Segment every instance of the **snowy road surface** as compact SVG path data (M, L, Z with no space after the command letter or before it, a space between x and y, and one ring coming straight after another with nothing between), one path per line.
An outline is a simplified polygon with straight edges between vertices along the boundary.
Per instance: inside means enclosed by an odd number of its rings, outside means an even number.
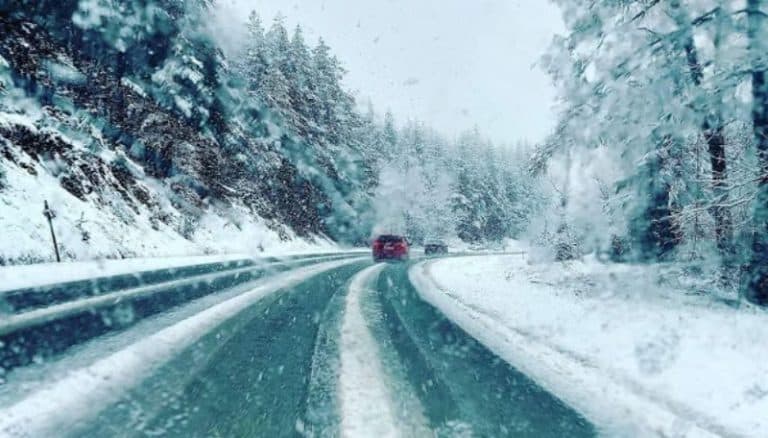
M161 278L155 283L103 289L93 295L63 294L54 302L11 308L11 318L36 312L50 316L19 327L0 321L5 372L0 387L0 436L356 436L595 436L596 430L584 417L487 349L423 299L411 283L408 272L420 263L376 265L354 253L248 266L229 266L220 272L186 272L183 278ZM76 330L83 321L88 329Z

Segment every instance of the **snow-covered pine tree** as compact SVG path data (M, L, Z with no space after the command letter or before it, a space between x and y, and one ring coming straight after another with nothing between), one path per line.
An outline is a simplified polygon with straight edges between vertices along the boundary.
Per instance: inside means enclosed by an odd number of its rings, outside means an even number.
M290 42L290 65L287 77L290 84L290 98L292 107L298 118L296 127L299 134L308 138L315 138L317 134L316 124L312 119L312 107L316 105L317 100L314 67L309 49L306 44L301 26L297 24Z
M345 72L336 57L331 54L330 49L321 38L312 52L318 100L314 113L316 122L324 129L327 140L332 144L338 144L344 141L344 136L347 132L345 125L349 120L354 108L354 102L352 98L340 85L340 81Z
M246 26L246 39L243 44L242 55L240 59L236 61L235 67L238 72L244 79L246 88L251 96L257 96L269 63L267 58L265 33L262 21L256 11L252 11L249 16Z

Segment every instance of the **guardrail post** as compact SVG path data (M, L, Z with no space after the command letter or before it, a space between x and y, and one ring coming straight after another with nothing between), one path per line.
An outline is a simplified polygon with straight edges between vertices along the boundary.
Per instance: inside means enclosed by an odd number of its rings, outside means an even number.
M52 224L52 221L55 216L55 212L49 207L47 200L44 200L44 208L43 215L47 218L52 239L56 258L56 260L59 264L61 262L60 255L55 234L54 228Z

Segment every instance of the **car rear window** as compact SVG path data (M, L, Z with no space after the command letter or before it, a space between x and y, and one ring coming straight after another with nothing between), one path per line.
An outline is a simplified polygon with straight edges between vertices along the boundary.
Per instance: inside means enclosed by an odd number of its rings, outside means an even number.
M383 243L393 243L400 242L404 241L404 238L400 236L390 235L382 235L377 238L377 240Z

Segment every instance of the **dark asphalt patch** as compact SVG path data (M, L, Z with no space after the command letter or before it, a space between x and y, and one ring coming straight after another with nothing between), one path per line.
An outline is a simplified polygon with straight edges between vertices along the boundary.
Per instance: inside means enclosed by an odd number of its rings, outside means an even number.
M381 275L378 282L378 295L391 341L407 370L411 385L417 390L430 423L438 435L451 436L458 432L455 427L470 429L473 435L481 436L550 437L591 437L597 434L594 427L585 418L480 344L431 305L422 300L408 279L407 266L390 266Z
M302 260L289 264L267 265L261 268L255 265L252 271L223 276L212 281L201 281L187 286L177 286L171 283L167 285L158 284L158 289L150 295L123 300L97 310L87 309L73 315L53 320L43 324L29 327L0 336L0 377L18 367L34 366L36 362L54 359L72 347L108 333L123 330L144 319L205 296L209 295L271 275L317 262L310 260ZM178 276L166 279L167 272L163 270L163 277L153 277L153 281L183 280L185 275L200 274L195 266L172 271ZM120 286L126 278L134 278L126 275L117 277L116 283L108 285L111 289ZM240 266L235 263L223 270L230 271ZM81 293L77 281L73 294Z
M345 290L346 282L365 265L358 263L318 275L292 289L271 294L205 337L194 346L159 371L142 386L129 392L121 402L105 410L96 422L76 433L81 436L149 436L158 435L174 437L297 436L313 427L305 419L310 400L309 393L313 364L321 323L334 295ZM314 403L314 409L322 411L325 401L333 407L333 399ZM328 429L322 425L314 425L319 429Z

